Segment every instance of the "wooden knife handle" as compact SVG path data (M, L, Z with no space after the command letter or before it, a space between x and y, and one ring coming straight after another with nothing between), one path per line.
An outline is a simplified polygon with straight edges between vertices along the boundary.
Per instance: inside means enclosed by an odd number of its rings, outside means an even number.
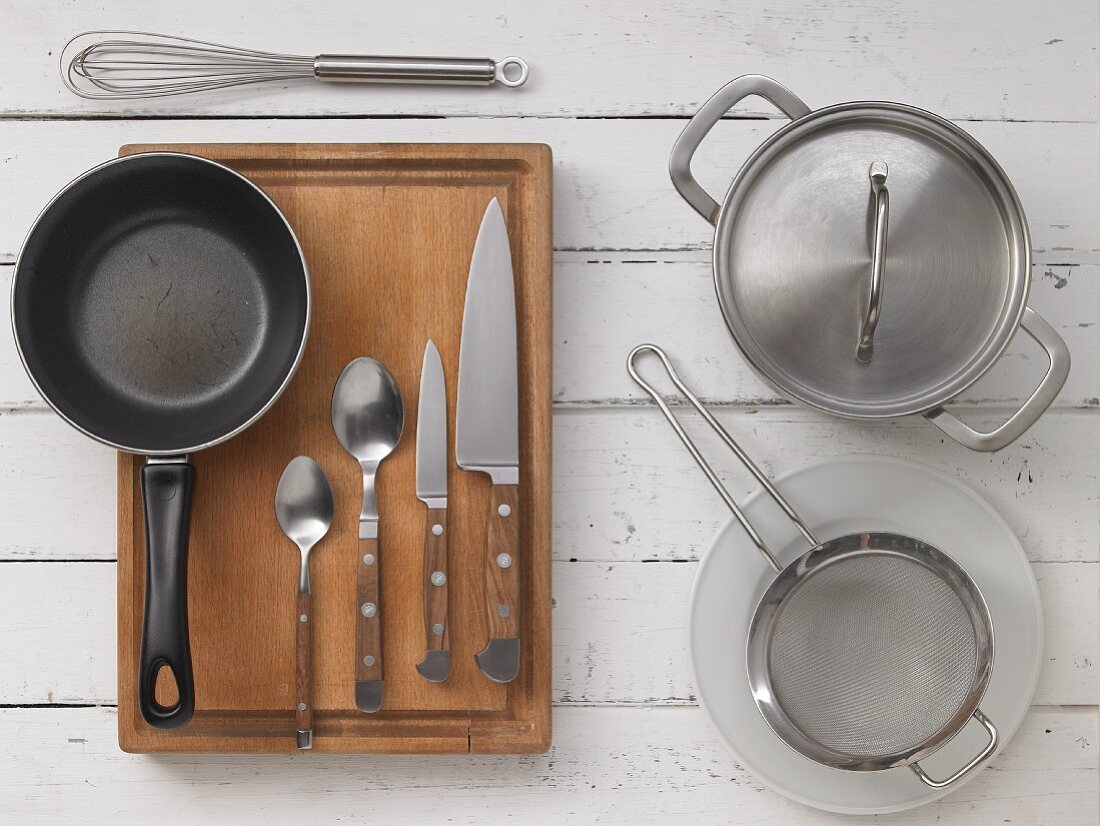
M512 485L492 485L491 490L488 529L487 555L485 561L485 588L489 638L519 638L519 559L520 555L519 542L519 487Z
M299 593L296 602L297 613L295 617L296 629L296 729L299 734L312 731L313 726L312 679L312 625L314 621L312 610L312 595ZM311 747L302 745L303 739L300 735L298 739L300 749ZM312 743L311 736L304 741Z
M356 683L382 680L382 652L379 544L377 538L360 538L358 547L359 557L357 564L356 653Z
M427 651L445 651L449 649L448 602L448 566L447 509L427 509L426 514L424 553L424 613ZM437 633L437 627L442 629L442 633Z

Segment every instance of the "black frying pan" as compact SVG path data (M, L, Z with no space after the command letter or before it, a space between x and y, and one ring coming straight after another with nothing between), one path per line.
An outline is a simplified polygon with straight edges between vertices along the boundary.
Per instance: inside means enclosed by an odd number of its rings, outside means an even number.
M38 217L18 258L12 290L12 313L17 347L29 375L47 402L76 429L117 449L150 457L140 472L146 530L146 582L139 678L140 708L145 720L157 728L177 728L191 719L195 703L187 625L186 567L191 496L195 472L186 455L234 436L261 416L285 389L303 354L310 318L310 288L305 260L291 227L271 200L246 178L213 161L176 153L149 153L112 160L82 175L58 194ZM180 692L173 706L159 704L154 694L158 672L168 666Z

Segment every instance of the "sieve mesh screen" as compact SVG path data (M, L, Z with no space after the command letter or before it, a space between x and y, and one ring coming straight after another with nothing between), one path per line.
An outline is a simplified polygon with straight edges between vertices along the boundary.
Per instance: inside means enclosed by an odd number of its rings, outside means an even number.
M936 573L910 559L872 552L846 557L812 572L779 608L767 654L772 693L792 723L808 737L829 748L854 757L883 757L918 747L938 733L960 708L977 675L977 638L969 613L952 586Z

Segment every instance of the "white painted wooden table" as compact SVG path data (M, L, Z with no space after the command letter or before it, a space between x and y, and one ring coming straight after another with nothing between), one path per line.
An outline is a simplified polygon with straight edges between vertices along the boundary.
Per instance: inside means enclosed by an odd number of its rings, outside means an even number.
M1003 0L823 3L794 0L630 3L274 2L267 0L192 0L188 2L1 0L0 10L0 274L6 287L22 236L48 196L75 175L133 141L540 141L555 153L554 745L546 756L447 758L154 758L125 755L116 747L114 455L69 431L36 397L19 366L7 329L0 344L0 707L0 821L11 822L419 822L838 823L845 819L808 810L763 787L722 749L695 702L686 655L686 601L700 551L725 517L720 503L622 369L628 347L646 338L664 344L767 471L781 472L822 457L863 452L918 458L964 480L984 494L1016 530L1032 561L1046 607L1046 660L1035 706L1014 741L977 780L933 806L880 820L891 823L1090 824L1097 820L1097 665L1100 462L1100 303L1095 0ZM1055 407L1019 443L996 455L969 454L917 419L873 426L847 423L785 405L746 369L724 332L708 278L708 228L675 194L666 175L667 152L687 117L726 80L748 71L774 75L814 106L858 98L901 100L961 122L999 158L1023 197L1036 249L1032 303L1070 343L1075 368ZM522 92L301 86L228 96L110 104L82 102L61 89L54 61L69 34L98 27L152 29L276 50L524 56L533 76ZM703 146L704 178L719 190L754 145L780 123L760 101L750 101ZM1042 370L1038 351L1020 341L960 405L976 421L1003 416ZM751 489L741 474L730 472L739 496Z

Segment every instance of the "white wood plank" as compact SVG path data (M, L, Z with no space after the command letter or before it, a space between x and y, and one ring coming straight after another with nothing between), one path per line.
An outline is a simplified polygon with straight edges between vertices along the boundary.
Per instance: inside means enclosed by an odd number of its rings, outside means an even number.
M1100 465L1100 417L1084 411L1050 413L1016 444L996 454L976 454L947 442L923 420L901 420L890 424L861 425L791 408L718 411L717 417L767 473L774 475L831 457L858 454L878 454L913 458L939 469L973 487L999 511L1034 561L1097 560L1100 543L1097 524L1097 469ZM696 559L728 517L728 511L658 411L560 411L555 418L554 539L557 558L591 560ZM757 487L707 427L680 411L735 497L741 500Z
M546 755L530 757L494 756L439 757L302 755L269 757L134 756L119 752L115 743L116 714L112 709L0 709L0 735L11 747L0 753L0 792L10 822L27 824L134 822L155 817L158 823L326 823L359 821L482 824L490 821L659 824L688 819L694 823L793 826L852 823L852 818L819 812L791 802L767 788L737 764L716 738L698 709L583 708L555 709L554 745ZM939 823L974 826L1003 823L1073 826L1095 823L1097 787L1097 709L1034 708L1006 749L975 780L935 804L874 821L905 826Z
M553 399L559 405L597 405L648 402L648 396L626 375L625 356L634 345L649 340L665 346L697 389L713 403L775 405L783 400L744 361L728 334L715 301L710 269L700 252L669 254L670 260L638 264L639 253L559 253L555 276ZM1096 333L1096 308L1100 301L1100 269L1096 265L1058 266L1036 266L1030 305L1050 321L1066 341L1074 361L1069 379L1054 404L1060 407L1095 407L1100 401L1100 340ZM1026 334L1018 333L1007 352L989 373L959 398L957 404L1017 405L1032 392L1047 367L1045 355ZM16 353L9 326L0 331L0 408L45 407L30 383ZM8 293L13 268L0 266L0 292Z
M649 403L648 395L631 380L625 368L625 357L636 344L649 341L665 348L699 395L719 404L777 404L783 399L751 369L730 337L717 304L710 262L680 259L671 262L627 263L643 253L617 255L573 253L560 255L555 272L554 401L561 404ZM1096 406L1100 395L1100 341L1095 324L1100 302L1100 269L1094 265L1064 266L1035 266L1029 305L1050 321L1068 345L1074 365L1055 405L1067 407ZM1018 405L1032 393L1050 364L1045 354L1027 334L1019 331L1000 361L958 399L956 403Z
M630 4L590 4L576 0L491 7L430 0L398 7L375 0L341 5L274 5L258 0L196 0L184 5L115 0L107 6L51 0L7 2L5 27L12 35L0 56L0 114L188 114L410 114L660 115L689 113L732 76L757 71L777 76L813 106L860 98L903 100L955 118L1085 120L1095 117L1096 8L1090 0L1020 0L1007 9L997 0L933 0L901 9L889 0L869 0L854 7L794 0L708 5L667 1L647 4L644 10ZM523 90L372 88L314 84L245 91L220 96L117 104L84 102L62 89L56 64L62 44L76 32L112 26L186 35L259 49L303 53L433 54L499 58L514 53L531 62L532 78ZM752 100L746 111L773 114L767 104Z
M554 567L553 653L555 702L566 704L694 704L687 649L687 600L698 563L556 563ZM0 661L17 665L0 671L0 704L73 703L117 703L115 657L115 563L82 563L11 563L4 565L0 582L0 622L7 632L0 637ZM1035 702L1042 704L1094 705L1097 701L1095 644L1100 626L1097 616L1098 565L1086 563L1038 563L1033 565L1043 599L1046 629L1045 662Z
M260 141L413 142L422 141L547 142L554 151L555 192L554 235L558 249L635 249L658 250L693 248L709 250L713 233L709 225L682 201L668 178L668 153L685 122L673 120L473 119L385 120L82 121L78 122L0 121L0 167L7 197L0 199L0 255L11 261L36 215L58 189L85 170L116 155L119 145L140 142ZM1098 190L1098 145L1095 124L978 122L962 124L997 157L1016 187L1028 216L1037 261L1044 263L1097 262L1100 209L1093 195ZM724 120L702 146L694 168L704 184L717 195L724 192L737 169L760 142L780 125L775 121Z
M688 600L698 563L576 563L556 563L554 570L554 698L559 703L615 703L662 704L695 702L688 648ZM1041 704L1095 705L1097 701L1096 639L1100 630L1096 594L1100 581L1098 565L1089 563L1036 563L1032 566L1041 591L1045 622L1044 664L1034 702Z
M0 559L113 559L115 555L116 453L77 432L52 413L21 413L0 415L0 521Z
M1046 612L1047 659L1038 692L1037 705L1005 752L974 782L933 806L876 821L897 824L1097 824L1097 679L1100 422L1100 348L1095 327L1100 294L1095 0L933 1L900 9L893 0L866 0L855 7L786 0L712 6L662 0L655 4L515 4L501 9L430 0L396 10L375 0L340 6L280 6L257 0L197 0L185 5L14 0L3 7L9 45L0 56L0 264L10 263L34 215L60 185L130 142L168 140L539 141L555 150L555 380L554 748L545 757L400 758L270 758L132 757L116 749L116 713L110 708L0 708L0 800L10 822L189 822L585 822L841 824L852 820L807 810L767 790L727 755L695 704L686 660L686 602L698 552L726 514L656 411L643 407L621 364L629 347L648 337L670 347L692 384L728 408L719 415L771 473L824 457L863 451L917 457L975 486L1005 516L1033 560ZM747 371L725 334L710 294L708 227L681 202L667 179L667 153L687 117L727 79L750 70L775 75L814 107L860 97L902 100L961 121L1003 163L1027 210L1038 261L1033 303L1068 339L1076 366L1055 410L1016 446L993 456L972 454L945 442L921 420L860 426L775 404L776 396ZM0 458L0 643L0 704L115 702L114 563L25 561L114 557L114 457L43 412L16 360L8 332L0 343ZM56 76L57 50L69 33L119 23L278 49L522 55L533 64L532 82L521 92L309 85L139 104L88 104L64 92ZM771 120L725 120L703 148L696 171L716 193L756 143L782 123L766 103L752 99L735 114ZM1026 391L1042 360L1028 343L1015 343L1003 363L964 399L976 421L992 421ZM112 120L134 116L324 116L326 120ZM443 120L359 119L362 114L452 116ZM109 120L35 122L3 118L82 118L90 114ZM736 496L751 488L735 468L729 475ZM651 120L600 120L600 116L657 116ZM0 266L3 293L13 268Z
M1034 561L1096 561L1100 556L1100 532L1096 518L1100 461L1100 416L1093 411L1051 411L1018 443L994 455L972 453L942 439L934 428L919 418L878 425L861 425L789 407L719 411L718 416L767 472L775 474L829 457L865 453L912 457L942 470L977 489L1002 514ZM694 559L726 519L724 507L655 409L634 408L614 410L558 410L554 427L554 541L556 558L608 561ZM114 493L115 454L78 434L50 413L0 414L0 525L0 560L115 559ZM712 439L705 442L735 497L746 497L754 486Z

